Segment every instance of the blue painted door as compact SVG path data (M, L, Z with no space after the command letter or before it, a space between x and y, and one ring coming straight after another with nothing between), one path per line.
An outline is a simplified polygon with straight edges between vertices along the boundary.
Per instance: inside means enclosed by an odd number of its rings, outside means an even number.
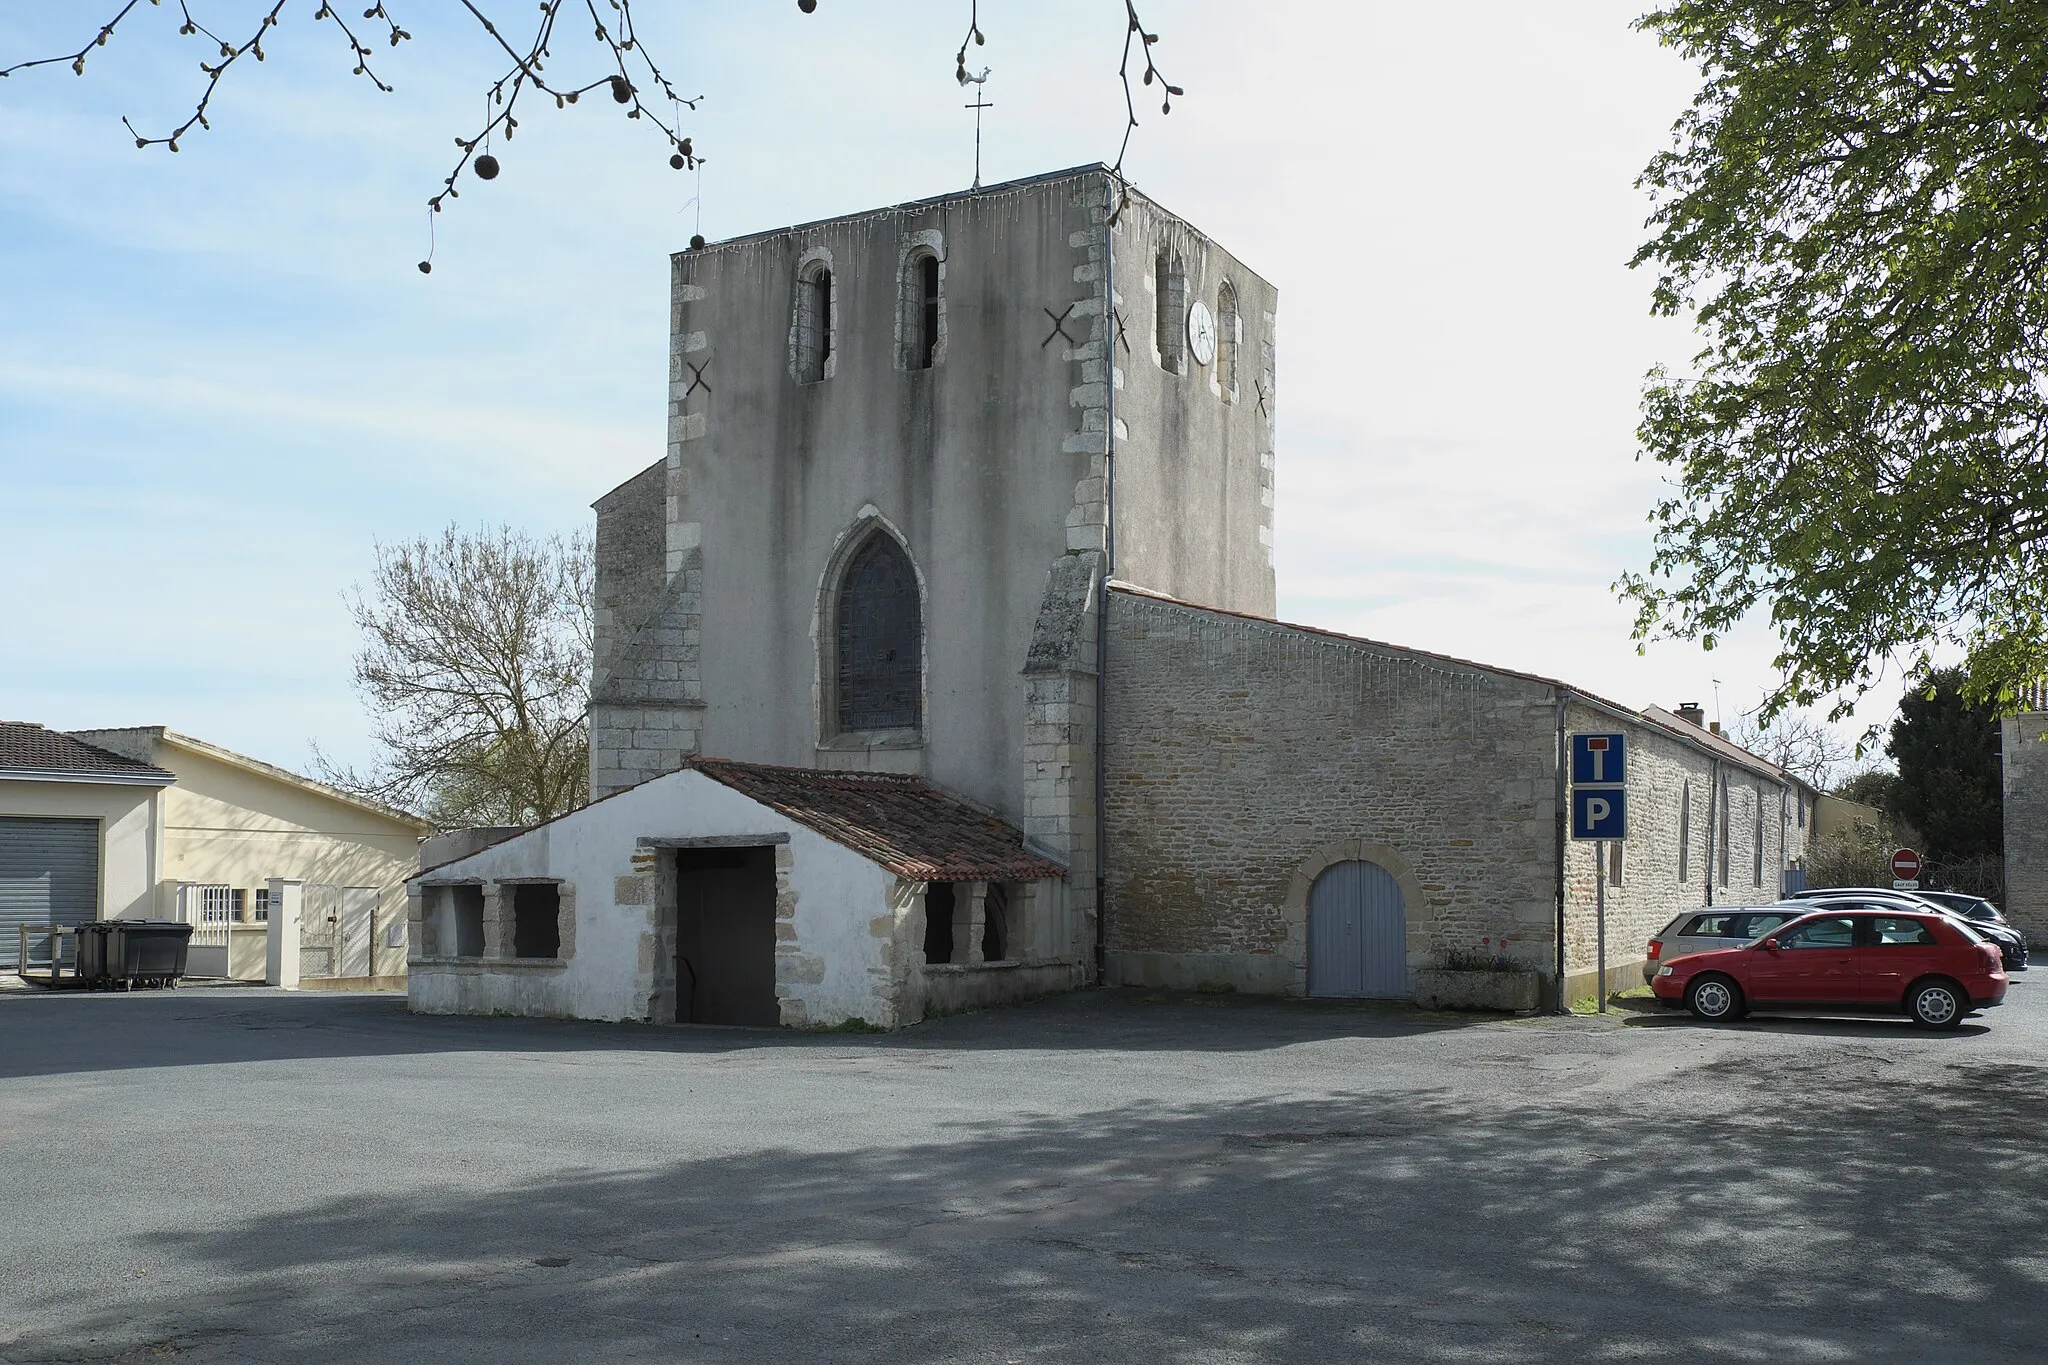
M1404 901L1398 883L1386 869L1372 862L1345 861L1326 868L1311 888L1308 909L1310 996L1405 998L1408 994Z

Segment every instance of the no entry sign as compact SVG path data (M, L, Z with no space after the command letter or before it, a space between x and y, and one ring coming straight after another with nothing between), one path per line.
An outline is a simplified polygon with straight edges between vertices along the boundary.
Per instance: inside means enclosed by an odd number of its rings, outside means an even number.
M1895 878L1905 881L1916 880L1922 868L1922 857L1917 851L1903 847L1894 853L1891 860L1891 867Z

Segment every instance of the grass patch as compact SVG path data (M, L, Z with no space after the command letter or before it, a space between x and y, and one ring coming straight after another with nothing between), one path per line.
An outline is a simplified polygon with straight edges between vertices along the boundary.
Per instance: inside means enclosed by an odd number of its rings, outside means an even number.
M1644 1012L1649 1008L1659 1004L1653 990L1646 984L1614 991L1608 998L1609 1011ZM1572 1014L1597 1014L1599 1002L1597 996L1589 995L1572 1000L1570 1007Z

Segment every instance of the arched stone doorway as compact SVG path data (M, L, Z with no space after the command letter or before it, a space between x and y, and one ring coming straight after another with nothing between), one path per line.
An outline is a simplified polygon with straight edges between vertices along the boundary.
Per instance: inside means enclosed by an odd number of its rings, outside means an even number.
M1397 999L1408 997L1405 897L1393 872L1373 861L1350 859L1330 864L1316 878L1307 895L1308 994L1312 996Z

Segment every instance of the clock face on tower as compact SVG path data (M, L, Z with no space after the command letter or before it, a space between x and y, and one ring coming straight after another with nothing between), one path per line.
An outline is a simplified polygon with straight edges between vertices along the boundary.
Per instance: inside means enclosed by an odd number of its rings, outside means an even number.
M1187 335L1191 355L1198 365L1208 365L1214 359L1216 340L1216 329L1214 319L1205 304L1199 298L1190 305L1187 320Z

